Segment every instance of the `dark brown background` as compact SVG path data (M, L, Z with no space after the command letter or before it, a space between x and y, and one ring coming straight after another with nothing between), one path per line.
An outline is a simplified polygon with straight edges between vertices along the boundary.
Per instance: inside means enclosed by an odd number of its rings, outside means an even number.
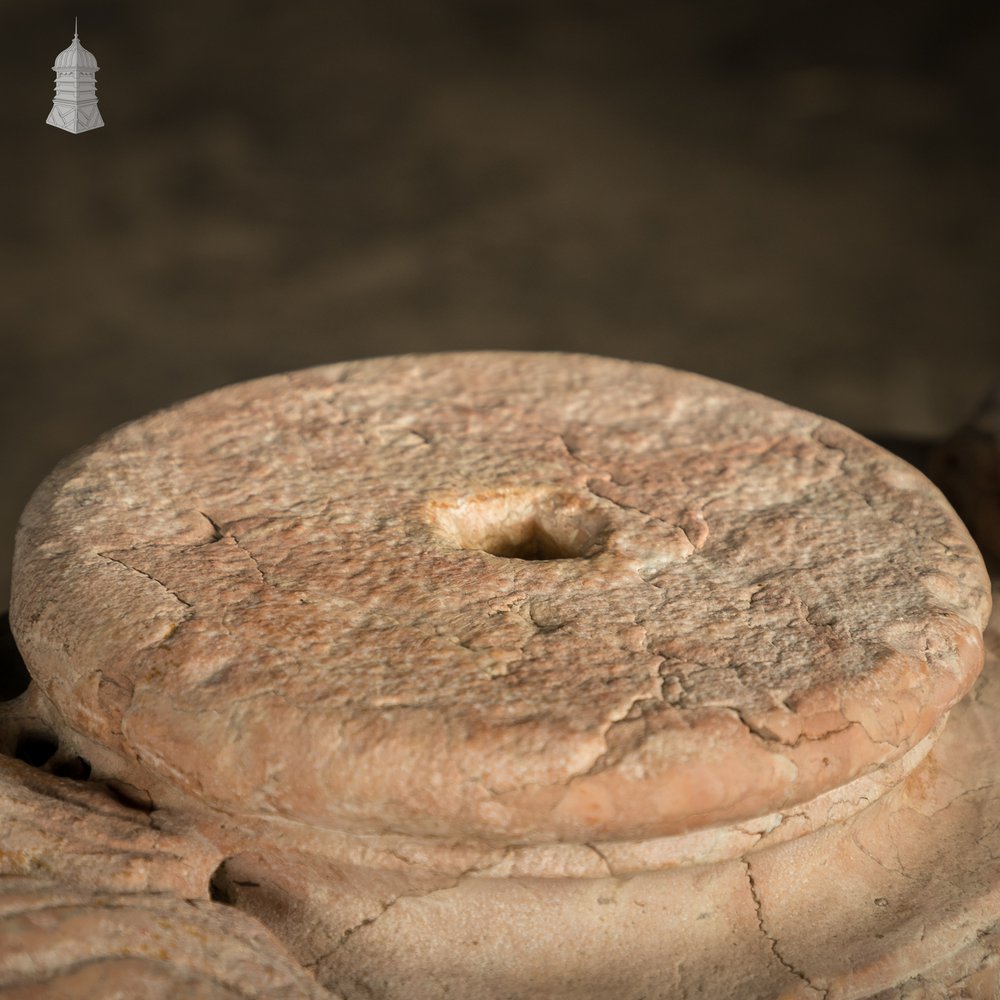
M734 381L873 432L935 437L959 422L1000 370L1000 5L990 2L645 3L461 0L380 3L85 0L0 2L0 332L3 486L0 509L0 608L18 512L36 483L60 457L117 423L204 389L274 371L373 354L486 347L586 351L666 363ZM99 58L98 93L107 128L77 137L47 126L55 56L71 39L73 14L79 14L81 41Z

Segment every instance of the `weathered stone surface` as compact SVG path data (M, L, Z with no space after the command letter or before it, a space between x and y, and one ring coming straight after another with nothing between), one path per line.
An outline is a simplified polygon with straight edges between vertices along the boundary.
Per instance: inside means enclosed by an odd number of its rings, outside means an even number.
M868 1000L993 1000L1000 995L1000 924L978 934L973 942L956 954L928 968L924 968L899 985L879 992Z
M172 892L187 898L208 898L209 878L221 859L218 848L173 816L150 813L121 803L99 784L51 776L18 760L0 755L0 875L28 875L57 880L62 884L104 892Z
M419 879L405 873L362 869L307 856L248 850L226 862L217 878L227 899L269 925L322 981L348 998L427 1000L453 994L469 1000L603 1000L612 995L634 1000L687 1000L704 996L762 1000L821 998L825 1000L992 1000L997 985L1000 888L1000 608L997 604L986 666L971 695L958 704L932 752L904 781L859 813L803 837L734 860L624 876L496 877L496 869L471 870L458 877L427 871Z
M1000 919L1000 658L1000 613L995 609L988 637L991 652L982 676L970 696L956 707L942 737L926 760L896 789L841 826L831 826L809 837L756 855L747 862L762 902L763 923L783 960L834 997L864 997L915 979L926 971L925 983L910 982L908 996L935 997L935 990L971 975L989 979L996 960L985 961L995 947L995 929Z
M189 901L166 895L138 893L91 893L38 879L0 875L0 995L6 1000L173 1000L336 1000L290 958L282 946L260 924L232 908L206 901Z
M0 754L0 996L14 1000L169 1000L179 997L201 1000L251 997L314 1000L331 996L294 962L274 938L251 918L209 901L210 880L222 857L218 849L180 816L125 804L98 782L60 777ZM0 736L17 735L17 712L0 713Z
M1000 608L986 637L987 666L977 681L990 596L981 560L959 521L927 480L868 442L824 420L692 375L595 358L490 354L389 359L324 368L224 389L118 430L60 467L32 499L19 537L13 624L36 682L0 712L0 751L10 753L24 733L50 734L60 763L86 758L95 781L74 783L0 756L0 996L328 997L306 972L348 1000L640 1000L689 1000L695 997L953 1000L994 996L1000 904Z
M837 425L728 386L662 368L581 356L474 354L399 358L337 365L222 389L122 428L61 465L31 499L18 539L12 624L34 677L71 729L106 746L127 770L232 814L284 816L339 831L511 844L653 838L789 810L903 755L922 740L975 681L989 596L982 563L964 528L933 487L910 467Z

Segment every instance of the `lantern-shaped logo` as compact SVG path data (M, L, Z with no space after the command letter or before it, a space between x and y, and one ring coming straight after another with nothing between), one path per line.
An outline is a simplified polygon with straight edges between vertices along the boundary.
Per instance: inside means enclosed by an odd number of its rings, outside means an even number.
M99 111L96 93L96 73L99 69L95 56L80 44L75 23L72 43L56 57L53 67L55 74L55 99L46 123L73 133L78 133L101 127L105 124Z

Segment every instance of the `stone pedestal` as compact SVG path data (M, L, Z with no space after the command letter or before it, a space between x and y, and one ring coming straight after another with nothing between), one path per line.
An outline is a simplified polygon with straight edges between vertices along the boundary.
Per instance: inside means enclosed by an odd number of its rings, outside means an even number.
M26 920L31 893L73 893L98 930L59 925L28 940L29 965L0 949L0 986L43 992L64 973L47 951L64 939L91 963L129 962L100 930L109 908L130 927L132 908L193 900L210 939L250 940L287 997L325 991L346 998L563 998L994 997L1000 929L1000 667L993 649L981 674L991 589L975 544L934 486L906 464L836 424L704 378L650 366L581 356L496 353L395 358L330 366L226 388L121 428L62 464L33 496L18 536L12 626L35 683L2 711L7 754L29 740L54 748L45 775L16 760L4 764L10 844L0 861L11 878L7 921ZM167 915L161 953L132 975L167 976L205 969ZM242 968L236 951L220 961L219 984Z

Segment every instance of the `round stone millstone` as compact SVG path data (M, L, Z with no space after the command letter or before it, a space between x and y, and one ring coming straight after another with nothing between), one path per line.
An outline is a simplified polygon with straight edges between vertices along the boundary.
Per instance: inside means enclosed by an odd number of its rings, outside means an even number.
M990 587L974 544L939 492L905 463L835 423L718 382L652 365L557 354L475 353L390 358L333 365L222 388L118 429L60 465L36 492L23 516L15 557L12 625L33 677L70 728L110 750L132 768L228 814L277 816L344 832L517 844L582 843L669 837L793 808L903 759L933 733L981 670Z

